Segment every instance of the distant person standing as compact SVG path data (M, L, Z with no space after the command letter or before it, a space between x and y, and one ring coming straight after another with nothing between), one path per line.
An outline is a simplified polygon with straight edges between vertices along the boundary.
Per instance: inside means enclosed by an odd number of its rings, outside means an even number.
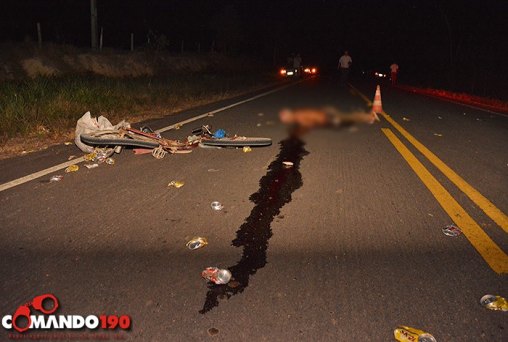
M338 68L340 72L340 80L342 84L346 84L348 77L350 68L352 64L352 59L349 55L348 51L345 51L343 55L339 58Z
M395 63L394 63L390 66L391 74L391 82L392 86L396 85L397 83L397 76L399 68L399 66Z

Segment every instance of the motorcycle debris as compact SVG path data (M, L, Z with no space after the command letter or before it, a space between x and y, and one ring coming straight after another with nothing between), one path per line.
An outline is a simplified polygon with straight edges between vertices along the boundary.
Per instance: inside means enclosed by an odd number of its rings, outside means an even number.
M400 326L394 330L394 336L397 341L404 342L436 342L436 339L432 335L421 330L410 327L404 326Z
M460 228L453 224L452 224L445 226L442 230L442 232L446 235L451 237L455 237L461 235L462 232Z
M491 310L502 311L508 311L508 301L504 297L487 294L480 299L480 304L486 308Z
M168 187L171 187L180 188L186 184L182 181L170 181L172 182L168 183Z
M66 173L75 172L79 170L79 166L74 164L75 165L72 165L68 166L65 170Z
M97 163L92 163L94 164L85 164L84 166L88 169L90 169L95 168L99 166Z
M110 157L106 159L105 162L105 163L109 165L113 165L115 164L115 160L112 158Z
M219 211L223 209L224 207L221 203L217 201L213 201L211 204L211 208L216 211Z
M243 148L243 152L245 153L253 151L252 150L252 148L248 146L244 146Z
M202 277L214 283L219 285L222 284L227 284L230 280L232 276L231 272L229 270L225 269L220 269L216 267L209 267L202 271Z
M157 159L163 159L168 153L168 152L164 150L161 146L157 146L159 147L153 149L152 152L152 156Z
M49 181L50 182L57 182L62 180L63 179L63 175L55 175L51 177Z
M207 245L208 243L206 238L200 237L193 237L191 240L186 243L187 248L191 250L193 250L201 248Z

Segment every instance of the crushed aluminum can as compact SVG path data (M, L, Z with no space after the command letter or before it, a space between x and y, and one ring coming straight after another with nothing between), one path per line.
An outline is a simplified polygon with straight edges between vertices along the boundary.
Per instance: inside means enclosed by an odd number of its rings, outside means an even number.
M488 309L492 310L501 311L508 311L508 301L504 297L487 294L487 295L483 296L480 300L481 305Z
M293 162L288 161L284 161L282 162L284 167L287 168L289 168L293 166L294 165Z
M432 335L421 330L410 327L404 326L400 326L394 330L394 336L397 341L402 342L436 342L436 339Z
M94 164L85 164L84 166L88 169L90 169L95 168L99 166L97 163L92 163Z
M186 184L182 181L170 181L172 182L168 183L168 187L171 187L180 188Z
M57 182L62 180L63 178L63 176L61 175L55 175L51 177L49 181L52 182Z
M207 245L208 243L206 238L200 237L193 237L191 240L186 243L187 248L191 250L193 250L201 248Z
M72 165L68 166L65 170L66 173L75 172L79 170L79 166L74 164L75 165Z
M253 151L252 150L252 148L248 146L244 146L243 148L243 152L245 153Z
M442 230L442 232L446 235L451 237L455 237L461 235L462 233L461 229L453 224L452 224L445 226Z
M213 201L211 204L211 208L216 211L219 211L223 209L224 207L221 203L217 201Z
M115 164L115 160L113 158L109 157L110 158L105 159L105 163L109 165L113 165Z
M232 276L231 272L229 270L225 269L220 269L216 267L209 267L202 271L202 277L216 284L227 284L230 280Z

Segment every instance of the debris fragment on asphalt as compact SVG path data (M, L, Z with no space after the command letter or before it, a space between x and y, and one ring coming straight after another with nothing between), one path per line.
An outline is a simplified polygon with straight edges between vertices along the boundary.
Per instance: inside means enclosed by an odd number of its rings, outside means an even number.
M261 127L262 124L261 123L257 123L256 127L257 125L257 127Z
M405 117L403 117L403 121L411 121L409 118Z
M85 167L89 169L95 168L99 166L97 163L92 163L94 164L84 164Z
M484 296L483 296L480 300L481 305L488 309L498 311L508 311L508 301L504 297L493 295L488 294Z
M218 172L221 170L217 169L209 169L206 171L211 172Z
M63 179L63 175L55 175L51 177L49 181L52 182L57 182L62 180Z
M460 228L453 224L452 224L445 226L442 230L443 233L448 236L455 237L461 235L462 232Z
M76 158L76 156L74 155L72 155L68 157L68 161L69 161Z
M230 271L226 269L220 269L216 267L207 267L206 269L202 271L202 277L216 284L227 284L230 280L232 275Z
M105 162L105 163L109 165L113 165L115 164L115 160L112 158L110 157L106 159Z
M284 167L289 168L293 166L294 165L293 162L287 161L283 161L283 163Z
M437 118L441 120L443 118L441 116L437 116L439 117Z
M439 133L434 133L434 136L442 137L444 135Z
M176 130L178 130L183 126L181 124L178 124L174 126L175 131Z
M398 326L394 331L394 336L397 341L404 342L436 342L436 339L432 335L421 330L406 326Z
M68 146L73 144L73 142L64 142L64 145Z
M221 203L217 201L213 201L211 204L211 208L216 211L219 211L223 209L224 207Z
M74 164L69 166L65 169L65 171L66 173L75 172L79 170L79 166Z
M261 117L264 116L264 113L258 113L257 115Z
M252 148L248 146L244 146L243 148L243 152L245 153L253 151L252 150Z
M208 243L207 239L202 237L194 237L186 243L187 248L191 250L193 250L201 248L207 245Z
M138 148L134 148L133 151L135 155L148 154L152 154L153 149Z
M97 153L96 152L93 152L89 153L85 155L84 156L85 161L94 161L96 159L97 155Z
M182 188L180 187L184 186L184 182L182 181L172 181L168 183L168 187Z

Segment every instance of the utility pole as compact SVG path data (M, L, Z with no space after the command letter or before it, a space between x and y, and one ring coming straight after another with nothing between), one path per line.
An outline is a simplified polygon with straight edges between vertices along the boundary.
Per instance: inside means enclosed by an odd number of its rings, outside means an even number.
M91 48L96 51L98 46L97 41L97 0L90 0L91 21Z

